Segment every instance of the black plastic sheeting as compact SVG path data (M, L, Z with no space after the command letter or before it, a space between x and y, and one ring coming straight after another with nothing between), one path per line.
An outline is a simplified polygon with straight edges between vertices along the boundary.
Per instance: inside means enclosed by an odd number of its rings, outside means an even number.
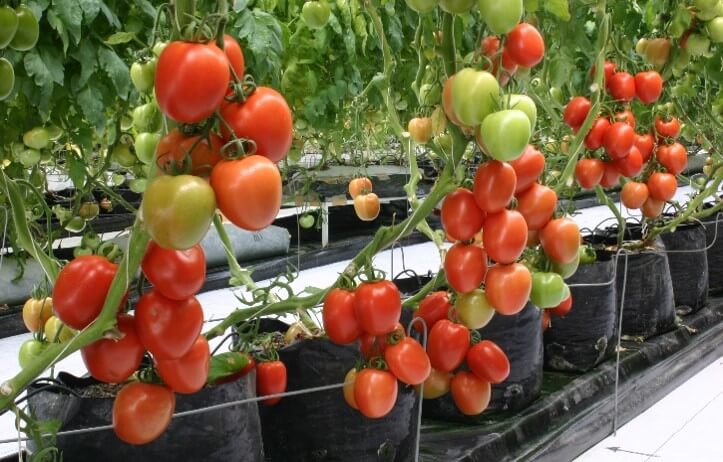
M427 420L423 423L420 461L425 462L448 462L525 461L556 462L572 460L598 442L612 433L614 412L615 359L610 359L589 372L582 374L546 372L541 397L525 410L512 415L491 415L478 425L470 426ZM617 426L621 426L645 410L723 354L723 299L715 299L704 309L683 319L685 326L651 339L643 343L623 342L624 350L621 354Z
M544 333L545 354L544 359L546 368L561 371L585 371L594 367L612 353L615 345L616 317L616 286L614 278L615 266L611 252L597 251L597 260L590 264L581 264L575 274L565 281L571 285L573 305L569 314L562 317L552 316L551 325Z
M709 273L709 289L711 293L723 293L723 212L716 214L701 220L706 229L706 244L708 248L707 253L707 257Z
M133 446L120 441L112 430L58 437L56 447L61 451L65 462L152 462L168 460L181 461L227 462L237 460L252 462L262 462L261 430L256 403L249 403L213 411L173 419L167 430L156 440L144 446ZM53 390L43 390L29 397L28 402L30 410L41 420L57 419L64 423L62 431L108 425L112 420L113 398L79 398L70 394ZM176 394L176 412L186 411L217 404L255 397L255 374L251 373L235 382L206 388L197 393L189 395ZM100 383L92 379L80 379L62 372L58 378L71 388L76 390Z
M667 254L673 289L675 306L679 315L686 315L697 311L703 307L708 295L708 265L706 251L706 235L705 228L697 222L678 226L674 232L665 233L661 235Z

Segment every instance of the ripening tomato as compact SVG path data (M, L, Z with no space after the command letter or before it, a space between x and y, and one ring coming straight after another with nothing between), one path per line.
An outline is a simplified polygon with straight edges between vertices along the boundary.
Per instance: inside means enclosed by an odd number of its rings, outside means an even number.
M588 159L581 159L577 162L575 172L576 178L581 187L585 189L591 189L598 185L602 179L605 171L605 165L602 160L594 158Z
M522 1L518 0L509 1L502 3L495 0L478 0L478 5L481 17L485 22L492 33L497 34L507 34L519 23L524 11L524 6Z
M613 159L618 159L627 156L634 144L635 138L635 133L634 129L624 122L614 122L605 133L603 140L603 145L609 156Z
M197 293L205 283L206 269L205 253L200 243L186 250L163 249L154 242L150 242L142 262L141 267L145 276L158 292L167 298L174 300L183 300Z
M539 31L533 25L526 23L520 23L509 32L505 46L514 61L523 67L530 68L541 62L545 53L545 46L544 41Z
M408 131L413 141L419 144L425 144L432 138L432 119L429 117L415 117L410 120L408 124Z
M476 289L468 293L458 294L455 304L455 309L458 317L461 323L470 329L480 329L490 322L495 313L487 298L484 290L480 289Z
M654 199L653 197L649 197L645 202L641 208L642 213L644 217L649 218L655 218L659 216L662 212L665 205L665 201Z
M453 374L449 372L437 371L436 369L432 369L428 378L423 385L423 399L435 399L445 395L449 392L451 381L453 377Z
M456 369L462 362L470 345L470 331L463 325L445 319L437 322L432 328L429 333L427 344L427 351L432 367L437 370L444 372L450 372Z
M457 408L465 415L477 415L483 412L487 407L491 398L491 384L480 379L472 372L460 371L452 379L450 386L451 394Z
M572 98L565 108L563 115L564 122L570 127L577 130L584 122L588 115L588 114L592 107L592 103L588 98L580 96Z
M76 258L69 263L60 271L53 290L53 307L57 316L65 325L78 330L83 329L89 324L96 319L102 310L107 294L117 270L117 266L101 256L88 255Z
M287 385L287 369L283 362L277 360L258 363L256 367L256 384L257 396L263 396L282 393L286 391ZM279 397L262 400L262 403L269 406L277 403L282 399Z
M484 280L487 269L487 256L485 250L474 244L466 244L461 242L452 246L447 252L444 263L445 273L450 286L456 291L460 293L464 293L469 292L479 287Z
M422 383L428 378L431 371L430 359L424 349L416 339L409 337L405 337L396 344L388 344L384 353L384 358L390 370L398 380L408 385L417 385Z
M364 282L355 290L354 305L357 319L362 330L373 335L384 335L394 330L401 316L401 296L399 290L393 282L385 280L370 282Z
M228 60L231 70L231 77L240 81L243 81L245 70L245 62L243 53L241 48L237 41L231 36L227 34L224 34L224 48L223 50Z
M680 143L677 142L667 146L661 146L656 154L658 162L666 168L669 173L676 175L683 172L687 166L688 160L686 148Z
M531 117L521 109L506 109L489 114L479 126L476 131L476 140L481 149L492 158L499 161L511 161L520 157L529 143L532 132Z
M648 179L647 184L651 198L658 201L669 201L674 197L677 189L677 181L675 176L669 173L654 172Z
M357 195L354 199L354 209L359 219L363 221L372 221L376 219L380 212L380 202L378 196L374 193L370 193L368 194L363 194Z
M626 108L626 109L620 112L616 113L614 118L616 122L623 122L630 126L634 129L636 128L636 120L634 115L630 108Z
M581 238L579 227L575 221L567 217L563 217L550 221L540 234L540 238L541 244L546 254L552 261L562 263L568 263L574 260L578 254Z
M510 364L507 356L501 348L495 343L489 340L482 340L470 348L466 355L466 362L472 372L479 378L484 381L497 384L506 380L510 372Z
M631 181L625 184L622 189L620 197L622 205L630 209L640 209L649 196L648 186L644 183Z
M119 339L111 339L103 338L88 345L81 350L83 361L92 377L100 381L108 383L122 383L138 370L145 350L136 332L133 315L122 314L117 317L117 328L121 335Z
M223 143L220 137L214 133L210 133L207 138L202 139L200 135L192 136L186 136L178 128L174 128L158 142L155 152L155 158L161 172L172 174L177 173L188 173L198 176L208 176L216 164L222 160L221 151Z
M291 111L284 97L274 89L267 87L258 87L242 102L233 102L221 110L221 117L227 122L221 124L221 130L224 140L229 141L234 137L240 139L247 139L253 141L256 147L254 154L266 157L275 163L285 158L291 147L293 135L293 121Z
M498 53L500 46L500 39L496 36L492 35L483 38L480 43L480 52L487 57L491 58Z
M607 81L607 88L611 95L615 100L628 102L632 101L636 94L635 80L633 76L626 72L617 72Z
M442 102L442 106L448 120L455 125L460 126L463 124L457 117L454 111L453 101L452 96L452 86L455 75L451 75L445 82L443 87Z
M53 302L51 297L44 297L36 299L35 297L30 297L23 306L22 314L23 321L27 329L31 332L38 332L47 322L53 314Z
M663 80L660 74L655 71L638 72L635 77L635 87L638 99L645 104L651 104L658 100L662 93L663 85Z
M176 393L185 394L191 394L200 391L205 385L208 379L210 363L210 348L205 336L200 335L188 353L177 359L156 359L155 363L157 371L164 383Z
M528 145L522 155L509 163L515 172L516 180L515 194L521 193L529 188L537 181L544 170L545 164L545 158L543 154L532 145Z
M498 263L505 264L511 263L517 260L522 253L527 243L527 224L523 215L516 211L512 210L503 210L500 212L488 215L483 230L483 243L486 251L491 259Z
M485 213L477 205L474 194L466 188L459 188L454 191L447 194L441 208L441 219L442 225L447 234L455 240L465 241L471 239L481 230L485 217Z
M660 117L656 117L655 122L655 129L658 135L662 137L675 138L679 136L681 130L681 126L680 121L676 117L672 117L668 120L661 119Z
M594 122L584 141L586 148L590 150L596 150L603 146L604 135L611 125L610 121L606 118L602 117L598 117Z
M484 163L479 167L475 175L473 192L478 208L487 213L493 213L498 212L506 208L513 196L516 188L516 176L515 171L509 163L493 160Z
M635 138L634 145L637 147L641 154L643 159L643 162L647 162L651 157L654 149L655 140L652 134L647 133L642 135L636 135Z
M554 272L535 272L532 276L532 288L530 296L530 302L539 308L544 309L552 308L556 306L571 294L569 288L565 283L561 275Z
M370 179L366 177L360 177L352 179L349 183L348 190L350 195L354 200L358 195L371 193L373 188L372 183Z
M112 412L112 423L114 431L119 439L129 444L138 445L146 444L158 438L166 429L170 423L175 407L175 396L171 390L163 386L139 382L132 382L122 388L114 400Z
M620 173L615 167L613 162L605 162L605 165L602 179L600 181L600 185L604 188L610 188L617 185L620 179Z
M189 352L197 339L203 324L203 311L199 302L193 297L180 301L171 300L164 297L154 289L140 297L136 308L135 317L136 330L141 341L145 348L153 354L156 359L177 359Z
M613 160L613 163L617 171L622 175L626 177L635 177L642 171L643 163L642 156L637 147L633 146L626 157Z
M505 315L514 315L521 311L527 303L531 292L532 282L532 278L530 272L524 265L518 263L514 263L510 265L496 265L490 268L485 281L486 293L488 300L498 313Z
M557 206L557 194L551 189L546 186L535 183L527 190L517 196L518 203L516 210L522 214L530 230L540 230L549 222Z
M547 310L551 315L560 316L560 317L565 316L571 311L573 302L572 295L570 295L554 308Z
M218 48L214 42L202 43L175 41L166 46L157 61L155 80L155 94L161 110L172 119L184 123L197 123L209 117L221 104L226 94L230 78L229 62L223 51Z
M235 225L246 230L256 231L267 227L275 220L281 206L282 194L282 182L280 173L276 165L267 158L255 154L241 159L220 161L213 169L210 182L216 195L219 210Z
M329 292L324 301L322 317L324 329L327 335L332 342L339 344L346 344L351 343L358 339L362 332L356 317L354 302L355 295L354 292L338 288L334 288Z
M358 410L358 407L354 395L354 388L356 377L358 372L356 368L351 368L347 373L344 380L343 393L344 398L347 404L352 408Z
M420 302L417 310L414 314L413 319L420 318L424 320L427 332L439 321L443 319L447 319L449 313L452 306L450 302L448 293L444 291L437 291L429 294ZM418 321L411 323L418 332L423 332L423 328Z
M451 87L451 94L453 113L463 125L476 126L481 124L486 117L494 112L499 102L500 92L499 84L493 75L485 71L480 71L470 68L464 68L455 74ZM525 120L529 122L525 116Z
M367 368L358 372L356 378L354 385L354 398L360 412L368 418L375 419L386 416L393 408L396 402L398 391L397 379L392 373L376 369Z

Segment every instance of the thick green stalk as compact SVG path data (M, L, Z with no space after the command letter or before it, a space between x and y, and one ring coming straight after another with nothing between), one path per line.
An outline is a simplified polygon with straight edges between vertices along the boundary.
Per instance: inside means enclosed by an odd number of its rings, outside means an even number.
M618 247L622 245L624 239L626 223L625 219L620 212L615 203L605 192L601 186L597 185L595 188L595 192L599 202L604 205L608 206L608 207L612 212L616 219L618 223L618 230L617 243Z
M413 296L405 300L402 307L411 308L419 304L420 301L426 297L429 293L446 284L447 282L446 276L443 269L440 269L434 277L427 283Z
M239 264L233 251L233 247L219 214L215 214L213 220L214 226L218 234L227 257L231 277L230 286L237 286L242 285L251 291L257 290L257 286L251 277L252 272L250 270L242 268Z

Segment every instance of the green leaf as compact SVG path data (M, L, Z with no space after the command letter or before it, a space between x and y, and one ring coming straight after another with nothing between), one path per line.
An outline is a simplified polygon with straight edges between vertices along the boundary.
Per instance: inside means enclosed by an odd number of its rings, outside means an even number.
M156 13L156 8L147 0L136 0L135 2L138 7L142 10L144 14L150 18L155 19Z
M105 123L104 106L101 92L89 86L87 86L78 93L77 98L79 104L85 116L85 118L99 130L103 130Z
M78 0L84 15L86 23L92 23L98 15L100 11L102 0Z
M119 30L122 26L116 14L103 3L101 3L100 8L110 25Z
M79 4L79 0L53 0L51 9L56 13L59 19L63 22L66 29L73 38L76 44L78 44L81 38L81 27L83 16L83 11Z
M102 47L99 52L99 61L101 66L107 73L114 85L120 98L124 100L127 99L131 84L128 66L124 62L112 49Z
M569 5L568 0L548 0L544 2L544 9L553 14L564 21L569 21L571 17L569 10Z
M83 161L77 158L74 153L70 152L66 155L66 162L68 169L68 174L75 187L79 189L84 187L86 178L86 170Z
M98 67L98 61L94 45L89 41L82 41L77 49L72 52L71 56L80 63L81 67L80 79L76 82L79 88L84 86L88 82L90 78L96 71Z
M32 77L36 85L41 87L53 82L52 76L50 71L41 57L38 53L37 48L26 52L23 62L28 76Z
M64 63L61 56L52 48L47 46L39 47L41 57L51 77L52 81L62 86L64 82Z
M69 45L69 39L68 32L63 21L59 17L55 11L49 9L47 16L48 22L53 29L57 31L60 37L63 44L63 52L66 53Z
M107 38L104 42L108 45L116 45L123 44L127 43L131 41L135 38L135 32L127 32L121 31L113 34Z
M241 370L249 364L248 357L245 353L233 352L227 352L216 355L211 358L207 383L212 384Z
M524 0L524 7L527 12L532 13L536 12L539 8L539 0Z

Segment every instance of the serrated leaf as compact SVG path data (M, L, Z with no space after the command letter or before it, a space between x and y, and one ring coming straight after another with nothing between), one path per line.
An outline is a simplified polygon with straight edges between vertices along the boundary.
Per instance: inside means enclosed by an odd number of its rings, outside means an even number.
M571 15L569 11L569 4L568 0L546 0L544 3L544 9L556 16L564 21L568 21L571 19Z
M226 377L228 377L240 371L248 365L249 361L248 356L244 353L232 351L219 354L212 356L211 358L207 383L213 384Z
M38 53L37 49L33 49L26 53L23 61L26 72L32 78L36 85L41 87L52 82L52 77L50 71L41 57Z
M62 86L64 82L64 63L60 55L53 49L46 46L43 46L40 50L40 55L46 67L50 74L52 81Z
M113 34L107 38L104 42L108 45L117 45L127 43L131 41L135 38L135 33L131 32L120 31Z
M128 65L111 49L104 47L100 49L98 58L101 67L108 75L117 91L120 98L124 100L127 99L131 84Z
M105 124L104 107L102 96L100 92L90 86L87 86L78 93L77 98L79 104L86 119L99 130L103 129Z
M51 9L57 14L59 19L63 22L65 27L69 34L73 37L76 44L81 40L81 27L83 16L83 11L78 2L80 0L53 0Z
M79 189L84 187L86 179L86 175L85 164L72 153L68 153L66 156L66 164L68 168L68 174L75 187Z
M81 67L80 77L77 83L79 87L84 87L90 78L96 71L98 66L98 62L95 48L90 41L82 41L77 49L75 49L71 55L74 59L80 63Z
M63 44L63 50L66 54L69 44L69 37L63 21L59 18L56 12L52 10L49 10L47 16L48 22L52 28L56 30L60 37Z

